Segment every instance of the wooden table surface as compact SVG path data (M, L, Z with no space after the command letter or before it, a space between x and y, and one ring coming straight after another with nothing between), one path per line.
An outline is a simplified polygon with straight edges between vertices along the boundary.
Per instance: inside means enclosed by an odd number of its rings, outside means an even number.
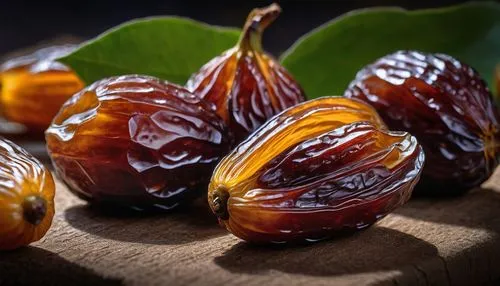
M115 214L94 209L72 195L63 184L57 184L56 213L52 228L44 238L31 246L16 251L0 254L0 285L253 285L498 285L500 273L500 170L481 187L462 197L445 200L429 200L415 199L371 228L353 235L313 244L291 247L260 247L248 245L219 227L214 218L202 204L169 214L159 215Z

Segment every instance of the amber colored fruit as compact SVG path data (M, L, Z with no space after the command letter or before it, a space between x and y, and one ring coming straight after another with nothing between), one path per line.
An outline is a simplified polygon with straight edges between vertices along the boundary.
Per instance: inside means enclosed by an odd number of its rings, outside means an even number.
M215 170L209 186L208 197L209 204L223 226L235 235L245 240L258 243L279 242L320 239L332 236L344 231L352 231L367 227L408 200L419 177L424 159L424 154L416 139L407 133L386 131L381 120L372 108L359 101L342 98L329 98L325 97L303 103L288 109L272 118L222 160Z
M214 103L216 107L216 111L225 121L239 142L244 139L272 116L289 107L304 101L304 93L300 86L286 70L270 55L264 52L261 45L262 32L277 18L281 10L276 3L266 8L253 10L248 17L239 42L236 46L210 61L191 77L187 84L187 88L199 96Z
M49 126L52 120L64 102L73 95L84 87L83 83L74 72L64 65L54 60L72 51L76 47L72 45L65 45L41 49L34 53L26 56L12 59L4 63L0 68L0 79L2 88L1 92L0 101L3 116L8 120L25 125L30 132L42 134L45 129Z
M0 139L0 250L12 250L39 240L45 235L51 225L54 214L54 201L55 185L51 174L39 161L24 150L10 141L4 139Z
M46 133L47 146L56 171L73 192L86 199L100 203L110 203L140 209L170 209L203 193L206 188L213 169L221 157L229 151L232 139L223 121L211 109L211 105L181 87L147 76L129 75L104 79L95 83L78 93L67 102L63 106Z
M400 51L383 57L360 71L345 93L346 97L359 99L372 105L379 113L391 130L405 130L416 136L424 149L428 163L424 169L421 181L417 187L415 194L436 195L444 195L459 194L482 183L491 175L498 163L499 139L499 115L487 86L474 69L445 54L427 54L415 51Z

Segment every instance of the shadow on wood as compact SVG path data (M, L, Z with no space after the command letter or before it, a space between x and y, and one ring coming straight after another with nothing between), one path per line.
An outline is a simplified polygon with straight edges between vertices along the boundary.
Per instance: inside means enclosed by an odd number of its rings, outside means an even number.
M492 181L486 183L492 188L478 188L458 197L437 200L420 198L411 201L406 205L395 212L396 214L419 221L432 223L438 231L430 229L427 235L431 241L444 241L443 245L449 246L440 248L440 253L444 258L443 262L449 278L449 285L500 285L495 283L500 277L500 226L500 192L493 190L499 188L498 180L495 176Z
M421 220L468 227L470 228L483 229L500 234L500 193L490 189L480 189L478 188L462 196L444 199L427 199L421 198L413 199L403 207L395 211L396 214Z
M199 241L228 234L227 232L218 225L215 217L205 208L201 206L188 207L169 213L158 214L131 212L126 212L122 209L109 209L105 210L97 207L84 205L80 205L71 207L65 211L65 219L71 226L83 231L101 237L121 241L150 244L183 244L195 241Z
M214 259L215 263L231 272L258 274L276 270L287 273L320 276L329 276L370 272L395 269L399 269L405 265L410 265L437 256L437 249L432 245L405 233L383 227L375 226L371 228L356 234L338 239L326 241L302 247L284 247L280 246L272 247L265 247L252 245L242 242L234 246L223 255Z
M104 278L96 274L90 270L70 262L56 254L36 247L28 247L17 250L0 254L0 285L4 286L13 285L61 285L65 286L70 285L74 286L81 285L91 285L95 286L104 285L108 286L121 285L121 281L117 279Z

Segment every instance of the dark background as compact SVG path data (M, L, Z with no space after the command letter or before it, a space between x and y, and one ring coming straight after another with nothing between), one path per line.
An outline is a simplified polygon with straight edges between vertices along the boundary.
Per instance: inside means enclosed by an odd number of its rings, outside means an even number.
M90 0L44 1L0 0L0 58L10 52L58 37L71 35L83 39L91 38L116 25L134 18L158 15L176 15L188 17L212 24L241 27L249 11L254 7L265 6L274 1L197 1L187 0L181 1L155 0ZM287 49L295 40L305 33L337 16L354 9L377 6L396 6L412 9L447 6L467 1L446 0L426 1L409 0L405 1L371 0L332 0L328 1L276 1L283 7L283 13L264 35L264 48L276 56Z

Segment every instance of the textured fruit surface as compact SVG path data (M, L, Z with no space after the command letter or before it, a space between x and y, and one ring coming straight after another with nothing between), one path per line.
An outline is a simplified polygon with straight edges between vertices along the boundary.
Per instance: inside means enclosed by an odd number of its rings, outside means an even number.
M253 10L248 17L238 45L210 61L191 77L186 87L197 95L214 103L218 114L223 118L235 135L237 143L241 141L271 117L279 112L304 100L303 90L287 71L273 57L262 50L261 41L263 31L276 19L280 12L280 7L274 4L266 8Z
M55 185L51 173L36 159L21 148L8 140L0 139L0 250L9 250L27 245L42 238L46 233L51 225L54 212L54 199Z
M31 131L41 133L47 128L63 103L74 94L84 87L83 82L67 67L60 63L55 61L55 59L72 51L76 46L65 45L67 46L56 46L39 50L33 54L13 59L6 62L0 68L2 87L0 99L2 113L8 120L23 124Z
M424 169L422 179L417 188L416 193L439 195L459 194L482 183L489 177L497 165L500 137L499 115L486 84L472 68L447 55L439 54L426 54L414 51L399 51L378 60L360 71L345 93L346 97L359 99L372 105L379 113L390 130L405 130L417 137L425 152L428 163Z
M415 138L405 132L386 132L382 122L374 110L364 103L344 98L319 98L288 109L272 118L222 160L215 170L209 186L208 198L210 207L218 217L221 224L238 237L248 241L259 243L322 239L334 235L341 231L361 229L370 225L408 200L415 184L418 180L424 159L424 153Z
M153 77L130 75L101 80L83 90L66 102L46 132L48 151L57 172L73 191L82 197L96 202L117 204L139 209L170 209L185 201L203 193L207 186L212 171L221 157L229 151L231 140L224 122L211 109L211 104L205 102L181 87L161 81Z

